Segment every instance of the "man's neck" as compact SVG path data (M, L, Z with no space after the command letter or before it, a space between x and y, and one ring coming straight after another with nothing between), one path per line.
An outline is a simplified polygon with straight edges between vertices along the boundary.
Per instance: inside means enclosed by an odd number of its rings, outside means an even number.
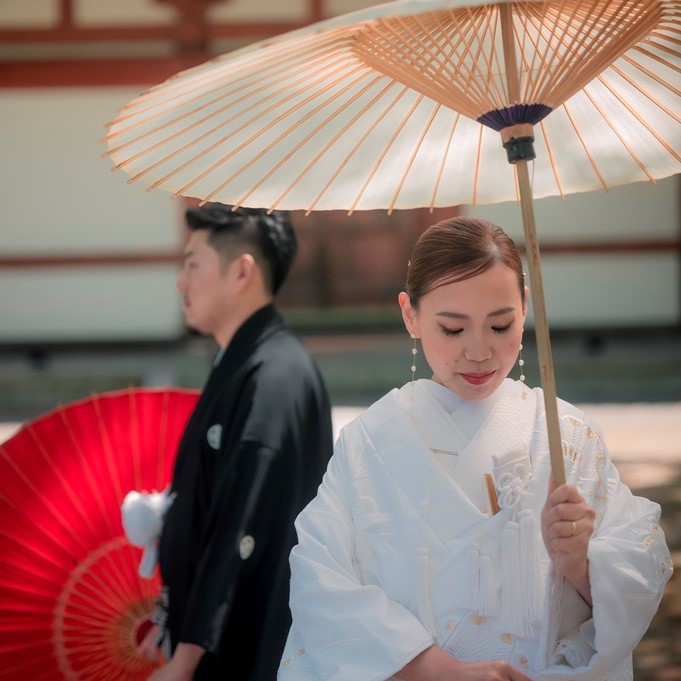
M255 299L247 305L241 306L225 323L221 328L214 333L214 338L219 347L223 350L227 348L234 336L244 323L259 310L268 305L273 303L273 299L263 296Z

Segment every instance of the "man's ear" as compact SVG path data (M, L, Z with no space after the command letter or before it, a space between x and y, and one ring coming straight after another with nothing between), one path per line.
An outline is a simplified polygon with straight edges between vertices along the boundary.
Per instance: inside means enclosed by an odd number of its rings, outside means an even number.
M409 334L418 338L420 336L418 328L418 321L416 311L412 305L409 296L406 292L402 291L398 296L398 302L401 309L403 321Z
M235 262L235 269L234 271L237 282L246 282L253 278L257 265L252 255L248 253L239 255Z

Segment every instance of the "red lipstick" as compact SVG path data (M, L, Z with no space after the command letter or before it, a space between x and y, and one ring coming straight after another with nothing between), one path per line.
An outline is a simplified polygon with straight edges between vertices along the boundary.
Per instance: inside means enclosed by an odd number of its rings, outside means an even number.
M491 379L495 372L486 372L488 373L478 374L472 373L466 374L462 373L461 375L464 380L473 385L483 385Z

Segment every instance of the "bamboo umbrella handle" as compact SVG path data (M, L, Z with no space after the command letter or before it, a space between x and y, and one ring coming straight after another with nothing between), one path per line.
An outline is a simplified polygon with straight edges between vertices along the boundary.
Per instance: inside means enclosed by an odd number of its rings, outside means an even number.
M525 246L529 269L532 302L533 306L537 347L541 384L543 389L550 453L552 477L555 484L559 485L565 483L565 473L558 415L556 386L545 304L539 249L535 222L532 193L526 160L520 160L515 165L519 188L525 238Z
M546 315L539 249L534 214L532 190L529 178L526 156L513 159L518 182L525 237L525 243L529 269L541 384L543 389L550 454L552 479L556 485L564 484L565 477L560 430L558 417L556 388L548 326ZM518 70L515 49L513 25L513 9L511 4L498 4L509 102L520 102ZM531 126L522 126L529 129L519 134L530 134ZM534 158L534 150L529 158Z

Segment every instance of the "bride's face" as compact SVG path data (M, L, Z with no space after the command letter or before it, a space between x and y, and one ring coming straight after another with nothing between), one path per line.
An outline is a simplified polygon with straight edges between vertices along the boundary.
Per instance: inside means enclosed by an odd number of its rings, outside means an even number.
M436 380L466 400L481 400L493 394L512 369L518 355L527 308L521 297L515 272L502 263L496 263L485 272L468 279L438 286L420 298L418 308L413 308L406 293L400 294L399 300L407 330L420 338L424 354Z

